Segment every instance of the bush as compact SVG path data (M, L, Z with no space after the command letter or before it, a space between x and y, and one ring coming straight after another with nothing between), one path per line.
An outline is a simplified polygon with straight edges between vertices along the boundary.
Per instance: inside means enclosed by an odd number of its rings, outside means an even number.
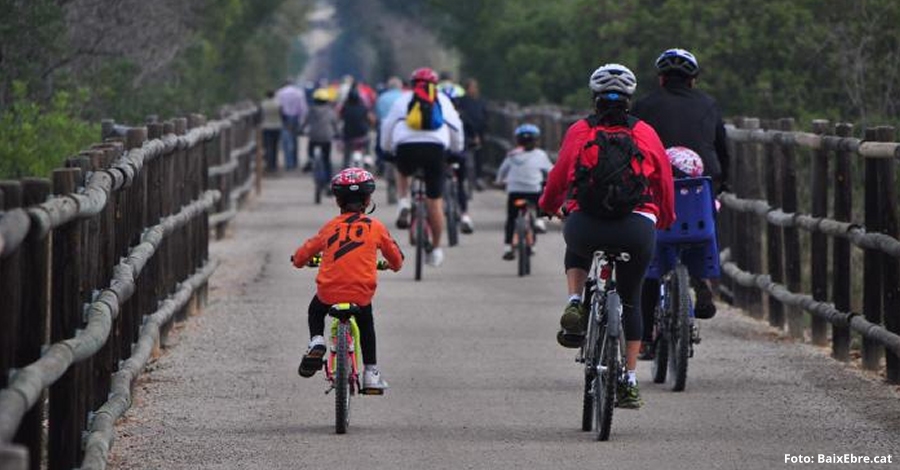
M12 89L13 98L11 104L0 112L0 178L20 178L26 176L48 176L52 170L60 165L65 157L74 153L98 140L100 135L100 126L78 119L78 111L87 99L87 93L83 90L73 94L61 91L54 94L48 105L42 106L27 98L28 94L27 86L22 82L14 82Z

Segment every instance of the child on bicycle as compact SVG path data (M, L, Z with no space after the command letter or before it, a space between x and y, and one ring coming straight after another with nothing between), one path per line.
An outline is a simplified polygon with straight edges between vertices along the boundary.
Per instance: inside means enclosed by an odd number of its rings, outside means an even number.
M308 311L308 325L311 339L297 371L302 377L312 377L322 366L326 348L324 335L325 318L332 304L346 302L357 304L360 308L356 318L360 333L360 342L364 367L363 388L385 390L388 386L381 376L376 361L376 340L371 301L376 288L377 251L381 250L390 270L400 271L404 257L398 245L382 223L366 214L375 186L374 177L368 171L358 168L348 168L340 172L332 179L331 188L341 213L325 224L316 235L305 242L291 257L294 267L301 268L316 255L321 253L321 263L317 277L317 292L310 303Z
M312 170L316 150L319 150L328 179L332 176L331 152L333 139L339 134L338 126L339 122L327 89L319 88L313 92L313 104L301 126L300 132L308 134L308 161L303 170L307 172Z
M512 240L518 209L514 202L519 199L525 199L537 206L547 175L552 167L552 163L545 151L537 147L537 140L540 135L540 129L535 125L525 123L516 128L515 133L517 147L509 152L498 170L496 180L497 184L505 184L508 197L507 202L507 216L504 237L505 248L502 258L506 260L513 260L515 256ZM540 233L545 231L543 219L535 219L535 230Z

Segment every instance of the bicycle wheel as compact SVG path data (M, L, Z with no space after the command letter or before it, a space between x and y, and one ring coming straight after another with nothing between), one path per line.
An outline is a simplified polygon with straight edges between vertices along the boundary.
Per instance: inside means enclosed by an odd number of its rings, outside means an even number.
M616 398L616 388L618 383L619 360L620 356L619 349L619 337L610 335L604 329L600 338L601 343L600 348L600 372L595 376L594 387L594 438L598 441L605 441L609 439Z
M596 387L595 381L597 374L598 357L600 349L600 342L597 341L599 332L599 324L596 319L596 306L593 305L593 297L588 304L591 308L585 339L582 346L580 355L584 361L585 367L584 371L585 375L583 401L582 424L582 431L592 431L594 424L594 391ZM585 291L589 292L588 287Z
M416 249L415 281L420 281L422 276L422 271L425 254L425 246L426 242L425 237L425 210L423 201L418 197L415 203L415 236L414 234Z
M669 337L671 313L670 308L674 300L671 297L672 293L668 281L664 277L662 284L663 293L660 300L658 301L654 315L654 325L656 333L652 346L653 348L653 358L651 366L652 379L654 383L664 383L667 377L669 356Z
M457 185L452 178L445 179L444 204L448 237L448 246L457 246L459 238L459 213Z
M525 276L528 272L528 254L527 233L526 222L523 216L520 214L517 218L515 223L517 240L516 247L518 262L518 276Z
M384 167L384 172L386 183L387 204L394 205L398 203L396 181L393 164L385 162Z
M670 326L669 349L669 362L671 389L675 391L683 391L686 383L690 345L690 333L689 313L690 307L689 276L687 268L682 264L678 263L675 267L671 280L672 284L672 314Z
M336 405L336 416L335 425L337 434L345 434L349 425L350 391L349 386L351 366L348 345L349 332L350 326L348 322L339 322L336 333L337 343L337 348L335 362L335 372L334 381Z

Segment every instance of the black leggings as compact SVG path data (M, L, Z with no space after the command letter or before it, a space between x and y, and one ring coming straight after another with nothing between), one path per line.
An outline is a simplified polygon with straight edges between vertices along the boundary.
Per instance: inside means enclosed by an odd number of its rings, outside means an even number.
M504 243L508 245L512 243L513 234L515 229L515 221L518 215L518 209L515 205L515 201L518 199L525 199L533 203L537 207L538 201L542 193L527 193L513 192L508 194L507 205L507 217L505 226Z
M331 159L331 151L332 145L330 141L326 142L316 142L310 141L308 145L308 161L312 163L315 153L316 148L319 148L321 153L325 169L327 173L329 180L333 174Z
M566 270L571 268L590 269L595 251L605 249L617 249L629 252L631 259L627 262L619 262L616 266L617 289L621 297L623 305L623 321L626 341L639 341L642 336L641 297L642 285L646 271L652 258L656 234L653 222L646 217L633 213L621 219L609 220L598 219L577 211L569 215L564 225L564 236L566 243L565 266Z
M360 306L359 311L355 316L360 333L360 346L362 350L363 365L370 365L377 364L376 349L376 338L371 304L364 306ZM325 304L315 295L310 303L308 313L308 321L310 337L318 335L324 336L325 319L332 305Z

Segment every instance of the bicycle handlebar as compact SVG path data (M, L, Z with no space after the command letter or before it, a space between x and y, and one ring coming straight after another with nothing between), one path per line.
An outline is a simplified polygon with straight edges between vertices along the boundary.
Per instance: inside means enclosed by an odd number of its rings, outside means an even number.
M322 260L322 254L318 254L310 258L306 265L308 267L320 267ZM389 263L384 259L378 259L376 262L376 269L380 271L384 271L390 269ZM290 260L293 265L294 257L295 256L291 255Z

